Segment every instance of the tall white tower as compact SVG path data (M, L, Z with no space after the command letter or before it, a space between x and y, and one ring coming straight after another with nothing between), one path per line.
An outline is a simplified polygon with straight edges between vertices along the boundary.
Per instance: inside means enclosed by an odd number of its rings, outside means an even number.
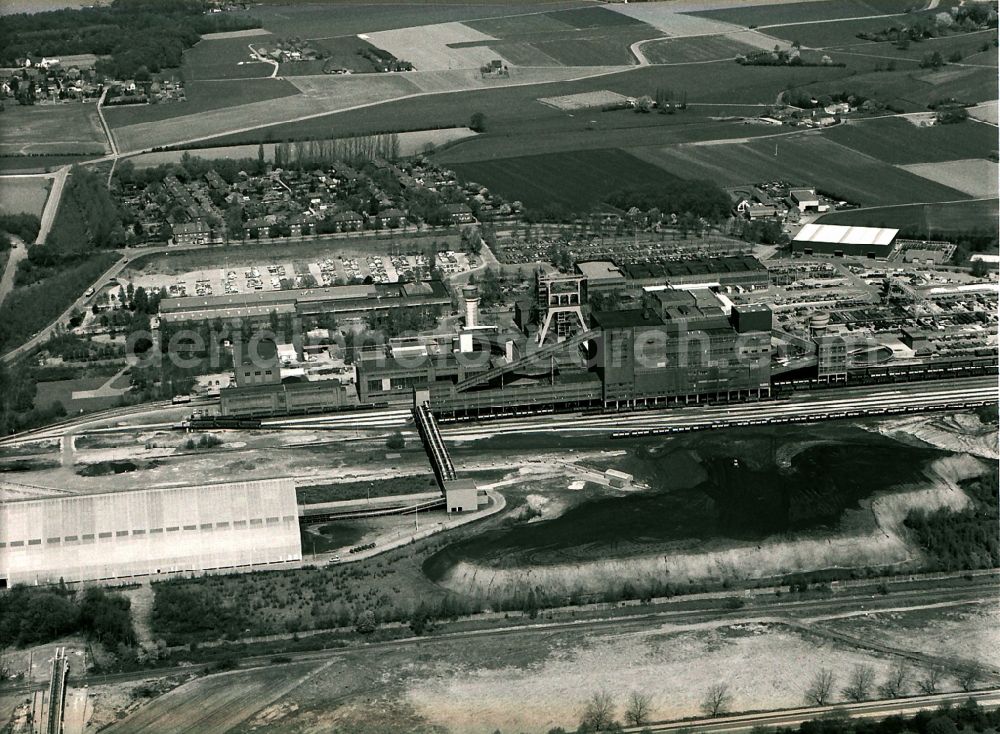
M465 329L474 329L478 326L479 308L480 297L477 285L467 285L462 288L463 297L465 304Z

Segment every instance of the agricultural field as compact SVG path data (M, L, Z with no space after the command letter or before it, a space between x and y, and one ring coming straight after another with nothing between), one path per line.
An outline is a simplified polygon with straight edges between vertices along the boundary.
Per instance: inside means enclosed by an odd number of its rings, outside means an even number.
M484 43L515 65L546 65L560 64L570 66L626 65L637 63L629 48L633 43L662 35L657 29L633 18L601 7L591 7L585 9L543 13L510 18L474 21L463 24L500 41Z
M429 96L387 103L378 107L378 116L370 109L351 110L297 122L263 127L243 133L224 135L211 139L212 144L230 144L299 138L339 136L466 125L473 112L482 111L486 115L487 129L480 142L497 141L506 136L525 136L515 145L532 145L531 152L542 152L530 141L541 132L561 133L603 131L622 135L631 128L684 124L695 115L695 105L700 102L728 105L696 111L700 123L708 116L753 113L747 105L769 105L786 86L808 84L824 78L834 85L849 72L838 68L799 68L743 67L734 63L721 75L714 64L672 68L646 67L579 80ZM571 117L538 101L539 97L564 96L606 90L627 96L654 95L658 87L670 88L676 94L687 93L691 109L680 115L639 115L632 113L597 113ZM608 147L606 140L597 147Z
M349 69L357 73L365 73L380 72L371 60L361 55L362 51L378 51L374 45L355 35L323 39L315 41L315 46L327 54L328 58L316 63L325 68L336 68ZM280 73L298 73L297 68L306 64L292 63L282 65Z
M864 20L849 19L838 21L824 21L772 27L767 29L768 34L789 43L797 41L804 47L816 48L835 47L846 50L865 52L877 48L879 44L857 38L858 32L876 32L885 28L893 22L894 18L875 18Z
M853 121L849 124L836 126L822 132L824 137L859 152L893 164L905 164L944 161L974 158L986 158L998 148L996 127L969 121L958 125L917 126L904 119L886 117Z
M260 4L245 12L249 16L259 19L265 29L280 37L298 37L312 40L433 24L475 19L525 15L525 8L519 3L487 2L397 3L341 3L326 5L316 3ZM538 4L549 10L584 7L590 4L585 0L543 0Z
M40 177L22 178L15 178L0 178L0 213L14 214L25 213L41 216L47 199L50 186L49 179Z
M759 49L759 44L755 45L745 42L742 38L750 39L751 33L736 33L726 35L658 40L643 45L641 50L650 62L656 64L672 64L704 62L731 59L738 55L750 53Z
M914 204L879 208L870 210L846 211L823 215L819 221L832 224L890 227L922 233L932 233L944 237L957 235L964 232L997 232L997 224L1000 211L997 199L939 204Z
M629 152L678 176L712 180L723 186L735 186L749 181L784 180L797 184L815 186L835 196L869 206L909 203L913 201L948 201L968 198L962 192L922 178L854 151L817 134L808 134L754 141L744 144L702 145L678 145L661 148L632 148Z
M970 160L954 160L942 162L912 164L900 167L910 172L927 179L950 187L977 198L997 197L998 193L998 163L983 159L972 159Z
M623 95L605 90L600 90L593 92L553 97L542 97L537 100L542 103L563 111L571 111L595 108L622 103L629 99Z
M3 121L0 125L0 156L32 155L101 154L106 153L106 137L101 126L95 103L68 102L63 104L23 106L19 105L7 105L3 113Z
M959 54L961 64L972 64L996 68L997 64L996 50L991 42L998 35L995 29L943 36L911 43L904 49L900 49L894 42L874 42L857 39L843 41L841 46L831 42L826 45L831 52L849 53L856 56L856 60L863 62L868 56L873 63L877 61L886 63L891 60L918 62L924 57L933 53L939 53L946 61L955 53ZM883 20L884 25L869 30L880 30L890 24ZM788 32L794 32L798 26L788 27ZM984 44L988 49L982 51Z
M996 68L946 66L938 71L917 69L860 73L851 77L827 82L803 84L803 88L814 95L819 95L846 92L874 98L883 103L895 105L905 112L926 112L929 104L942 99L953 98L966 103L972 103L996 100L998 92Z
M743 26L758 26L767 27L793 23L800 23L877 15L902 14L914 6L912 0L820 0L812 2L785 3L774 5L747 7L734 7L696 12L691 15L711 18Z
M411 27L365 34L365 40L403 60L410 61L418 72L448 69L476 69L500 55L490 48L481 47L479 43L493 41L491 37L461 23L452 22L420 26L418 33Z
M195 81L185 85L186 100L182 102L173 102L154 105L137 105L110 107L105 109L105 117L121 142L121 135L128 126L149 123L164 122L166 127L170 126L174 118L190 117L210 111L231 109L247 104L285 98L299 94L298 89L286 80L263 78L259 79L236 79L220 81ZM231 125L239 121L238 112L234 111Z
M741 30L740 26L706 17L685 12L698 7L698 3L691 3L687 8L672 3L658 3L614 4L607 6L610 10L645 23L670 37L703 36L728 33Z
M547 154L451 164L462 179L478 182L508 200L520 200L528 207L540 207L551 202L575 208L599 203L604 197L616 189L631 186L654 185L670 180L677 180L675 176L615 148L574 153Z
M205 82L206 85L218 85L234 93L230 106L215 106L198 112L189 106L185 115L158 122L142 122L116 127L115 134L122 150L135 151L187 141L206 139L240 127L254 128L263 120L288 120L301 116L318 115L337 109L380 102L412 92L413 86L400 75L365 75L365 77L293 77L294 85L284 80L248 80L233 82ZM280 94L263 101L246 102L247 97L239 93L244 84L276 83L281 85ZM297 94L287 90L306 89L309 94Z
M273 65L258 61L248 46L267 46L272 42L273 36L256 35L225 38L204 39L184 53L182 71L186 82L208 80L258 78L271 76Z

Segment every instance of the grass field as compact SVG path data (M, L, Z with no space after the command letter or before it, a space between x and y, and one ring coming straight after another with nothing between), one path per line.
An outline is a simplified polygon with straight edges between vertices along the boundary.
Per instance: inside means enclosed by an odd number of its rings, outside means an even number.
M66 165L71 165L84 162L101 156L103 153L94 152L90 154L80 155L60 155L4 156L0 157L0 174L23 173L42 173Z
M37 384L37 396L35 402L35 408L46 408L56 402L61 403L68 413L87 412L114 407L120 401L118 396L72 399L73 392L92 390L100 387L107 382L108 377L91 377L68 380L41 382Z
M746 144L672 146L664 148L641 148L631 149L638 157L661 166L677 176L714 180L721 185L736 185L751 182L779 179L802 185L816 186L834 195L868 206L899 204L915 201L946 201L967 198L965 194L863 155L816 134L785 137L775 141L769 140L753 141Z
M817 2L784 3L775 5L730 8L702 11L693 14L745 26L754 25L765 27L790 23L798 23L856 17L903 13L914 5L913 0L822 0Z
M896 118L881 118L865 120L845 125L836 126L823 132L824 137L862 153L893 164L906 164L976 158L987 158L990 153L997 150L997 131L995 127L971 121L956 125L916 126L905 120Z
M945 185L977 198L994 197L998 196L998 166L996 162L979 158L968 160L955 160L943 162L911 164L903 167L908 171L922 177Z
M243 37L203 40L185 52L182 66L184 77L187 82L200 80L223 79L243 79L269 76L273 69L272 65L258 61L249 48L250 44L267 47L273 42L273 36L257 35L250 37Z
M27 213L40 216L44 208L50 187L50 180L43 178L0 178L0 213Z
M925 233L936 233L941 236L957 236L964 232L998 232L997 224L1000 213L997 199L992 200L923 205L919 204L888 207L871 210L845 211L824 215L820 221L824 223L897 228Z
M103 154L106 149L106 138L101 127L95 103L67 102L69 103L26 106L10 104L6 105L0 125L0 154L5 156L31 154Z
M656 64L672 64L688 62L701 62L725 59L731 59L740 54L745 54L755 51L757 47L741 41L731 36L721 35L691 38L666 39L645 44L641 49L649 61Z
M597 204L607 195L617 189L632 186L651 185L676 180L675 176L615 148L574 153L560 153L452 164L461 178L482 184L509 200L519 200L529 207L540 207L551 201L575 208Z

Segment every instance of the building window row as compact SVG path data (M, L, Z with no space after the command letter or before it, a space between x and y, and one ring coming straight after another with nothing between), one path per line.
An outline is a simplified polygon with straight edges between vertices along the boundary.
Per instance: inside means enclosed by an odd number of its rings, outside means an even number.
M258 527L265 525L276 525L282 522L287 523L296 522L298 518L294 515L272 516L247 520L227 521L197 525L172 526L161 528L108 531L96 533L96 539L108 539L114 537L141 536L147 534L158 534L185 531L237 528ZM45 538L45 544L52 544L95 541L95 534L88 533L83 535L56 536ZM0 548L42 545L42 538L35 539L8 541L0 541Z

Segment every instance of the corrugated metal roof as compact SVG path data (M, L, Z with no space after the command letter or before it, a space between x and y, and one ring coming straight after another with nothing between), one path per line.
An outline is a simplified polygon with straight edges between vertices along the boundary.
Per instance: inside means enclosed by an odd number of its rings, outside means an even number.
M795 242L802 242L856 245L865 245L886 246L890 245L898 234L899 229L821 224L806 224L794 238Z

